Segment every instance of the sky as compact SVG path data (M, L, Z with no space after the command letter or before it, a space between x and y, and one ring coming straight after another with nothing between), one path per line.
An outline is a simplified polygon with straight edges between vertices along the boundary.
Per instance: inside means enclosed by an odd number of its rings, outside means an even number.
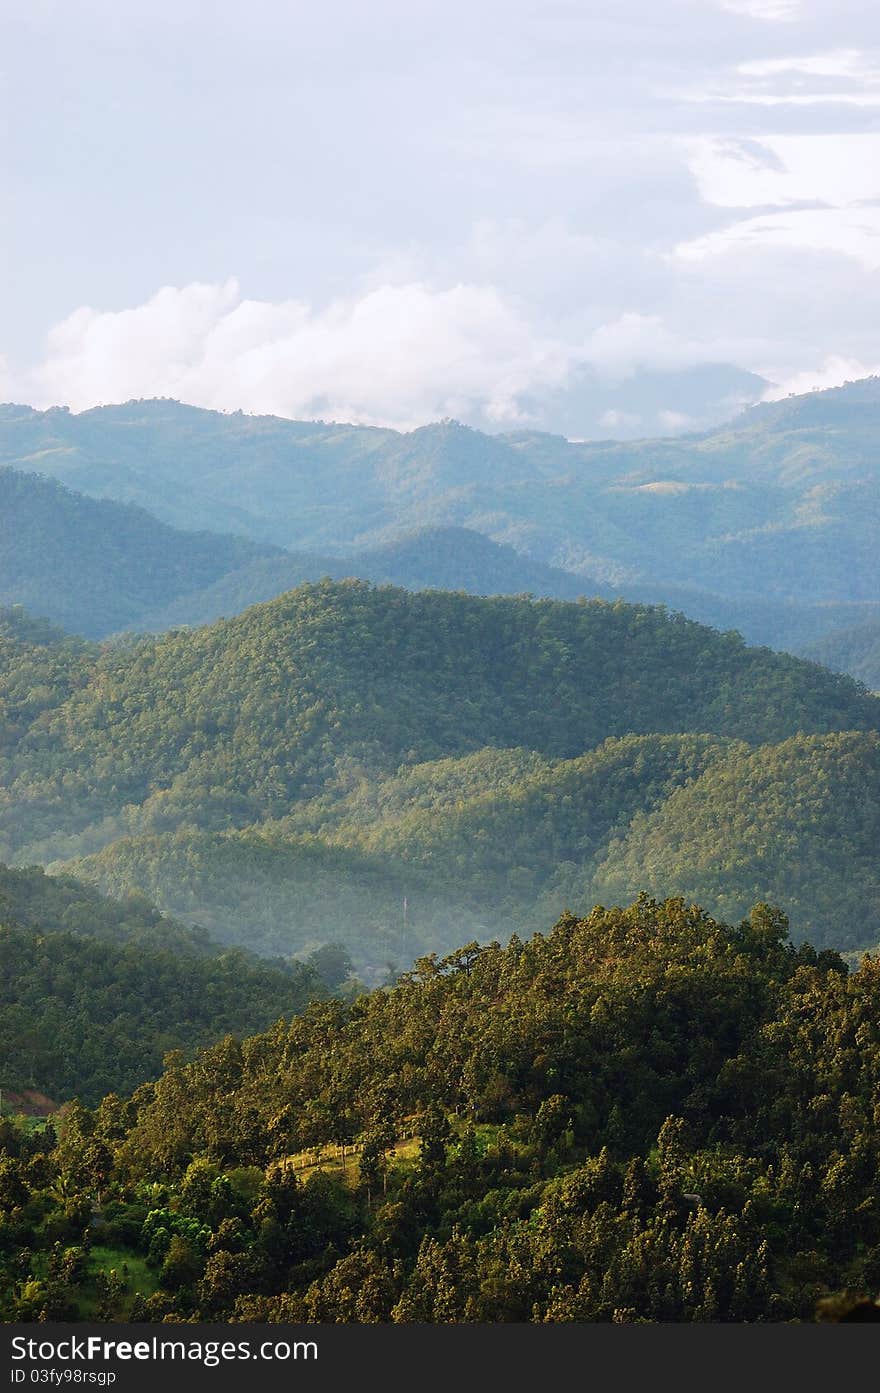
M725 418L746 400L827 386L880 371L880 9L866 0L373 0L5 0L0 87L0 399L84 408L137 397L169 396L217 409L410 427L449 415L492 430L552 429L577 437L673 433Z

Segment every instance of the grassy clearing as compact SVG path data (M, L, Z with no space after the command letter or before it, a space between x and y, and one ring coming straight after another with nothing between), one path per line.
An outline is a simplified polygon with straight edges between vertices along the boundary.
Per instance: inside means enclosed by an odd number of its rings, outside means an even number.
M293 1169L301 1179L308 1179L310 1175L320 1171L343 1178L346 1184L353 1188L358 1184L360 1176L359 1148L349 1145L343 1149L339 1144L331 1143L321 1147L304 1150L284 1157L279 1163L286 1169ZM387 1154L389 1165L410 1163L418 1156L419 1138L405 1138L397 1141Z
M96 1244L90 1249L87 1281L78 1289L77 1296L82 1319L92 1319L100 1298L97 1281L99 1274L114 1270L125 1283L125 1315L129 1313L132 1301L137 1293L147 1298L156 1291L159 1285L158 1273L148 1264L144 1256L130 1249L117 1248Z

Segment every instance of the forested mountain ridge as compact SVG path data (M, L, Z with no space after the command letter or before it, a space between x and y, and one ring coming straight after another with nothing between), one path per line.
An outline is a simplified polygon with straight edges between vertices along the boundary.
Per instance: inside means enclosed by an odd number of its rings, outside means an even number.
M608 740L594 752L570 761L551 761L526 750L484 749L474 755L414 765L387 779L359 779L342 797L337 789L296 806L290 816L237 831L213 833L188 830L120 838L95 855L68 863L70 871L117 895L136 885L177 915L207 925L218 939L241 942L268 954L310 948L319 925L333 925L333 934L346 943L364 976L375 976L377 965L404 965L421 954L463 936L485 939L499 930L527 932L566 903L588 903L592 870L603 858L614 834L623 831L636 810L653 809L674 789L692 779L736 743L710 737L643 736Z
M73 1107L55 1132L27 1133L2 1122L0 1313L7 1320L99 1319L330 1322L794 1321L812 1318L818 1301L841 1288L872 1291L877 1285L880 1223L873 1191L880 1158L874 1112L880 1069L876 1032L880 973L873 959L848 976L838 956L786 944L784 917L764 904L737 926L723 925L677 899L659 905L643 897L630 908L563 917L549 934L424 959L395 987L344 1003L327 1001L244 1042L228 1036L189 1063L174 1057L161 1077L126 1099L108 1096L94 1112Z
M623 837L610 844L605 861L596 867L592 890L598 900L627 900L635 887L652 892L668 885L730 919L742 913L762 895L784 905L799 931L818 944L860 948L880 941L880 880L877 873L877 848L880 844L880 737L875 733L848 733L795 738L767 748L731 750L688 784L673 790L661 806L637 812ZM828 934L833 923L837 936Z
M666 800L728 760L796 736L877 730L880 702L850 680L794 658L757 649L662 610L598 601L575 603L400 590L330 581L306 586L213 627L108 647L71 643L10 643L0 691L7 726L0 761L0 839L6 860L64 863L117 897L138 889L175 916L200 923L219 939L286 956L338 938L373 982L420 951L491 934L499 912L524 933L565 906L592 903L598 868L640 817L660 816ZM880 937L870 912L859 938L841 911L814 927L819 942L857 948ZM812 805L783 779L776 795L805 838ZM796 837L778 844L786 895L801 844ZM741 897L742 884L725 882L711 893ZM867 763L859 796L875 799ZM851 825L854 856L863 831Z
M332 924L368 976L371 964L400 963L449 940L451 932L486 939L499 929L527 933L562 907L626 901L642 885L660 895L675 890L735 918L767 891L790 913L795 934L819 945L857 951L880 941L880 900L876 864L880 819L877 733L813 735L759 748L708 736L636 736L606 741L596 750L571 761L540 761L525 751L485 750L474 756L419 765L394 778L361 782L343 798L330 794L298 805L290 816L248 829L218 833L188 831L120 838L95 855L68 863L70 871L117 895L136 885L177 915L204 923L221 940L237 942L245 925L248 944L266 953L290 952L292 926ZM294 938L298 949L314 945Z
M0 606L24 606L32 618L43 617L75 633L99 639L123 630L160 632L173 627L198 625L234 615L306 582L351 577L413 589L443 589L485 595L530 594L560 599L590 597L665 604L714 627L740 629L748 641L797 652L813 640L880 615L880 602L806 604L752 595L732 600L690 587L643 584L617 589L588 574L578 574L545 564L473 530L451 526L424 527L381 544L339 556L290 551L233 537L181 531L163 524L138 507L77 495L53 480L0 468Z
M599 559L592 569L575 550L562 558L576 570L553 566L469 527L430 524L397 534L393 539L339 555L289 550L236 537L183 531L160 522L140 507L74 493L53 479L0 467L0 605L19 605L74 632L99 639L124 630L156 631L229 617L307 581L353 577L415 589L446 589L486 595L530 593L564 600L585 596L664 604L720 629L737 628L749 641L796 652L839 631L877 620L880 598L809 599L757 591L760 575L749 592L722 593L726 583L720 571L696 585L681 577L664 581L660 572L614 585L597 577L608 570ZM847 643L837 666L861 676L857 635L850 663ZM805 514L809 527L805 545L821 519L814 508ZM492 519L481 518L478 526L489 527Z
M53 479L0 466L0 611L21 605L32 619L44 618L70 632L97 639L125 630L159 631L180 625L196 625L231 616L308 581L354 576L378 583L489 594L535 593L570 600L586 593L611 597L613 592L599 583L532 560L479 534L456 528L431 528L347 557L288 552L279 547L207 532L182 531L160 522L142 507L76 493Z
M288 813L293 803L320 793L352 760L374 775L394 773L399 765L473 752L485 746L525 746L554 758L575 757L612 735L698 731L763 743L801 732L873 728L879 703L847 678L787 656L746 647L736 635L723 635L660 610L596 601L578 604L378 589L351 581L307 586L226 622L101 651L13 645L0 680L10 730L0 767L0 842L17 854L41 840L86 829L134 807L127 830L170 827L188 821L209 829L239 826ZM22 693L38 660L40 685Z
M601 583L689 587L730 596L767 596L786 602L877 602L874 571L880 504L876 443L880 421L880 379L869 380L753 408L721 429L694 436L631 442L574 442L529 431L491 437L452 422L439 422L402 435L391 430L204 411L169 401L135 402L80 413L6 407L0 416L0 460L19 469L37 468L88 494L140 504L171 525L240 533L256 541L319 554L350 552L425 526L461 525L511 543L541 562L581 571Z
M282 592L312 580L353 578L414 590L437 589L489 596L527 594L559 599L596 598L624 598L594 578L581 576L541 563L470 529L447 526L425 528L383 544L343 556L283 553L252 561L201 590L184 595L163 609L145 613L139 626L151 631L161 631L177 625L209 623L220 617L232 617L253 604L276 598Z
M729 598L715 592L682 585L644 582L612 586L586 571L577 573L546 564L469 528L430 525L382 544L339 556L281 552L252 560L199 591L187 593L160 609L143 612L134 627L151 631L212 622L219 617L231 617L304 582L352 577L414 590L441 589L488 596L525 594L558 599L596 598L621 599L631 603L661 604L720 630L738 629L750 644L765 645L822 661L822 648L806 648L849 628L880 620L880 600L805 603L750 593ZM857 666L859 655L855 650L850 661L829 661L827 665L866 680Z
M0 869L0 1084L81 1098L42 1132L0 1116L0 1319L522 1321L807 1319L830 1291L880 1286L880 1220L876 1209L879 974L873 957L849 975L836 952L880 942L880 701L850 678L643 604L624 603L613 587L648 584L719 614L762 591L766 624L810 627L819 608L861 618L879 599L873 572L880 494L875 455L880 383L762 407L725 430L676 441L581 446L528 432L490 438L447 421L409 434L218 415L163 402L82 414L0 411L0 449L130 500L104 503L8 470L9 575L49 604L35 539L45 526L64 602L93 618L83 632L104 636L123 612L160 627L229 610L232 618L155 637L72 638L21 608L0 610L0 856L19 865ZM419 592L337 578L303 585L239 613L243 604L322 566L361 566ZM335 1000L310 951L322 945L340 979L352 968L381 990ZM169 523L199 512L256 540L183 536ZM481 598L431 587L521 588L559 589L566 599ZM81 576L69 570L78 535L88 544ZM602 584L610 598L574 601L581 586ZM293 535L312 551L280 552Z

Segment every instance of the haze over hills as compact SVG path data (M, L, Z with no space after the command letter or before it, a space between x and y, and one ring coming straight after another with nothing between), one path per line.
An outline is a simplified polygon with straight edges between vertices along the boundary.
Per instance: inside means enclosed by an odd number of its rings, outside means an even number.
M687 586L731 597L762 596L801 603L878 601L874 561L880 514L880 480L875 443L880 422L880 380L872 379L752 408L723 428L699 435L643 441L573 443L559 437L526 431L491 437L448 420L410 432L208 412L169 401L136 402L79 413L8 406L0 414L0 460L17 468L49 473L81 492L139 504L174 526L236 532L254 540L325 555L350 552L425 526L464 526L515 546L535 559L613 583Z
M213 626L107 648L11 628L2 655L3 748L0 766L0 856L18 862L66 862L116 896L138 889L178 915L206 925L218 937L272 954L302 951L334 938L347 944L361 969L379 973L425 949L491 933L494 914L526 927L572 900L588 902L599 867L634 821L736 754L736 741L771 747L794 736L877 730L880 704L847 678L657 610L616 603L483 598L328 582L307 586ZM787 788L784 774L775 795L786 889L794 884L814 812ZM842 910L809 927L823 941L858 947L880 937L871 912L856 926ZM734 869L722 892L735 897L743 887ZM875 800L867 762L859 797ZM843 835L857 843L869 833L847 822ZM843 857L833 874L848 875Z
M23 606L32 618L42 617L85 637L103 637L124 630L158 631L181 624L194 625L237 614L254 603L272 599L306 581L350 576L413 588L460 589L479 594L530 593L572 599L586 593L613 596L613 589L531 559L476 532L458 528L433 528L345 557L290 552L237 537L179 530L162 523L140 506L96 499L74 492L49 477L0 468L0 607Z
M271 599L309 580L356 578L413 590L434 589L466 592L478 595L532 594L549 598L574 599L584 596L613 599L616 590L598 581L549 566L469 529L442 526L422 529L392 541L340 557L285 552L250 561L199 591L189 592L161 609L144 613L138 627L157 632L182 624L194 625L236 615L251 605Z
M602 598L663 605L718 629L738 629L747 641L823 659L806 646L874 617L880 622L880 601L801 603L753 595L732 598L687 586L638 584L615 587L589 575L549 566L471 529L449 526L425 527L383 544L339 557L288 553L256 558L201 590L183 595L161 609L144 612L133 627L157 632L182 624L195 625L235 615L250 605L271 599L306 581L352 577L414 590L431 589L459 590L478 595L531 594L555 599ZM833 662L828 665L862 678L862 674L843 663Z
M140 507L92 498L69 490L55 480L2 467L0 471L0 606L22 605L35 616L43 616L72 631L94 638L133 626L147 608L166 604L183 592L200 588L268 551L245 539L202 533L180 534Z
M880 617L874 617L866 622L847 628L837 629L824 639L816 641L805 650L805 655L835 670L848 672L874 691L880 690Z
M226 525L261 537L274 528L281 541L323 539L328 549L291 552L273 543L180 531L135 508L93 500L12 468L0 473L4 526L0 560L0 602L19 603L89 637L213 621L314 578L356 576L385 584L574 598L582 593L665 604L719 628L738 628L748 641L801 652L836 632L880 619L880 594L874 561L880 530L876 502L877 383L872 380L755 408L723 430L671 441L574 445L552 435L485 436L449 422L410 433L224 415L157 400L83 413L0 407L0 452L19 465L65 475L87 491L133 498L186 524Z
M28 611L87 637L105 637L123 630L156 631L229 617L307 581L351 576L410 589L435 588L489 595L527 593L561 599L595 596L665 603L717 628L739 628L749 641L795 650L822 636L880 614L880 603L806 605L757 597L744 601L683 587L612 587L592 577L550 566L470 529L448 526L428 527L376 546L342 556L296 553L235 537L181 531L161 523L140 507L77 494L49 478L5 468L0 474L0 605L24 605Z

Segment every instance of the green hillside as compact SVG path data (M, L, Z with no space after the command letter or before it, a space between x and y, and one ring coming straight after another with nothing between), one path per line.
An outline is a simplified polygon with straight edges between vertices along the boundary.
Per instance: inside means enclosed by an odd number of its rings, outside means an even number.
M313 968L301 962L267 963L240 949L232 951L211 939L204 928L194 928L163 916L145 897L131 893L114 900L69 876L47 876L39 866L19 870L0 865L0 1088L6 1093L32 1087L60 1102L76 1094L93 1102L109 1091L128 1091L160 1072L164 1054L177 1047L190 1052L228 1030L247 1033L304 1007L309 1000L326 994L325 986Z
M188 1063L179 1058L129 1100L108 1097L93 1112L77 1107L43 1134L0 1122L0 1211L9 1241L0 1248L0 1316L5 1320L103 1320L281 1322L770 1322L811 1320L822 1298L876 1289L880 1222L875 1196L880 1151L874 1114L880 1069L876 1027L880 973L873 959L849 976L838 956L788 945L784 916L761 904L740 925L727 926L676 899L659 905L643 897L629 909L563 917L549 933L423 959L394 989L316 1005L244 1042L227 1036Z
M373 776L395 773L400 765L474 752L486 746L525 746L553 758L574 758L610 736L634 733L718 733L760 744L803 732L874 726L878 704L848 679L786 656L747 648L736 635L721 635L663 611L600 601L578 604L372 589L358 581L307 586L216 626L98 652L73 648L14 646L0 675L0 693L10 730L0 768L0 854L33 860L90 851L124 833L170 830L187 822L214 831L285 816L294 804L323 792L353 766Z
M794 736L877 729L878 701L845 677L655 609L600 601L574 603L400 590L327 580L212 626L102 649L80 643L10 640L0 693L8 729L0 764L0 832L7 861L65 864L117 897L134 890L222 939L273 954L308 950L328 940L343 942L372 982L421 951L498 933L497 916L526 933L568 904L583 909L596 899L599 867L639 818L662 815L667 801L746 746L774 745ZM830 892L827 916L814 928L820 942L850 947L877 940L880 925L861 938ZM785 843L789 878L778 894L797 901L802 828ZM830 887L846 876L846 837L828 871ZM728 888L737 902L762 888L734 879ZM685 866L663 893L689 886Z
M319 834L326 843L356 848L380 860L416 867L439 878L463 900L488 912L492 906L517 920L540 893L576 869L582 879L617 832L627 827L637 812L658 806L675 788L690 783L734 746L734 742L706 736L632 736L605 741L595 750L576 759L550 763L510 778L499 776L497 755L515 756L517 752L488 752L462 760L423 765L396 779L384 781L337 804L337 825L321 817ZM273 839L286 824L295 827L314 816L309 804L283 824L267 824L263 835Z
M190 532L181 533L163 524L142 508L74 493L52 479L0 467L0 607L19 604L73 632L96 637L135 625L146 610L163 605L182 593L204 587L230 571L273 550L239 538Z
M0 1079L4 1092L33 1088L59 1102L76 1095L93 1103L109 1092L127 1092L160 1073L165 1055L175 1048L190 1053L228 1031L247 1033L300 1010L327 991L315 971L300 963L284 967L264 963L239 950L205 956L142 943L115 943L78 933L25 930L10 927L5 915L0 915Z
M742 742L697 736L648 736L613 739L574 761L537 761L525 751L482 751L478 755L417 766L396 778L361 782L346 794L307 801L286 818L239 832L207 833L188 831L119 839L95 855L68 863L74 873L117 895L135 886L177 915L207 925L216 937L271 953L305 952L331 933L348 946L363 976L459 939L528 932L565 906L580 912L594 903L626 902L642 884L655 894L681 893L731 917L745 913L764 890L787 909L797 936L836 949L862 949L880 939L880 886L875 869L880 817L877 734L804 737L755 750Z
M115 895L135 886L175 914L207 926L216 938L272 953L304 952L331 935L348 946L364 978L390 962L402 966L422 953L470 937L485 939L505 930L529 932L574 891L578 905L588 901L591 870L601 860L614 833L626 827L636 810L654 808L674 788L699 775L714 759L722 758L733 742L707 737L649 737L608 740L595 752L570 761L549 761L525 750L483 750L472 756L417 765L393 778L361 781L341 798L337 792L300 804L289 817L238 832L205 833L188 830L119 839L93 856L69 862L69 870Z
M65 933L85 936L118 946L132 944L155 949L166 948L181 953L209 956L219 951L205 930L180 923L166 917L143 895L123 891L118 899L109 898L88 884L66 875L46 875L42 867L13 868L0 865L0 922L40 933Z
M665 885L732 918L755 901L756 892L786 906L798 930L815 942L850 948L873 944L880 936L880 881L877 874L877 849L880 844L880 741L874 732L796 738L768 748L732 751L687 786L674 791L659 809L637 814L625 835L610 848L607 859L597 868L594 889L598 898L627 899L635 884L657 894Z

